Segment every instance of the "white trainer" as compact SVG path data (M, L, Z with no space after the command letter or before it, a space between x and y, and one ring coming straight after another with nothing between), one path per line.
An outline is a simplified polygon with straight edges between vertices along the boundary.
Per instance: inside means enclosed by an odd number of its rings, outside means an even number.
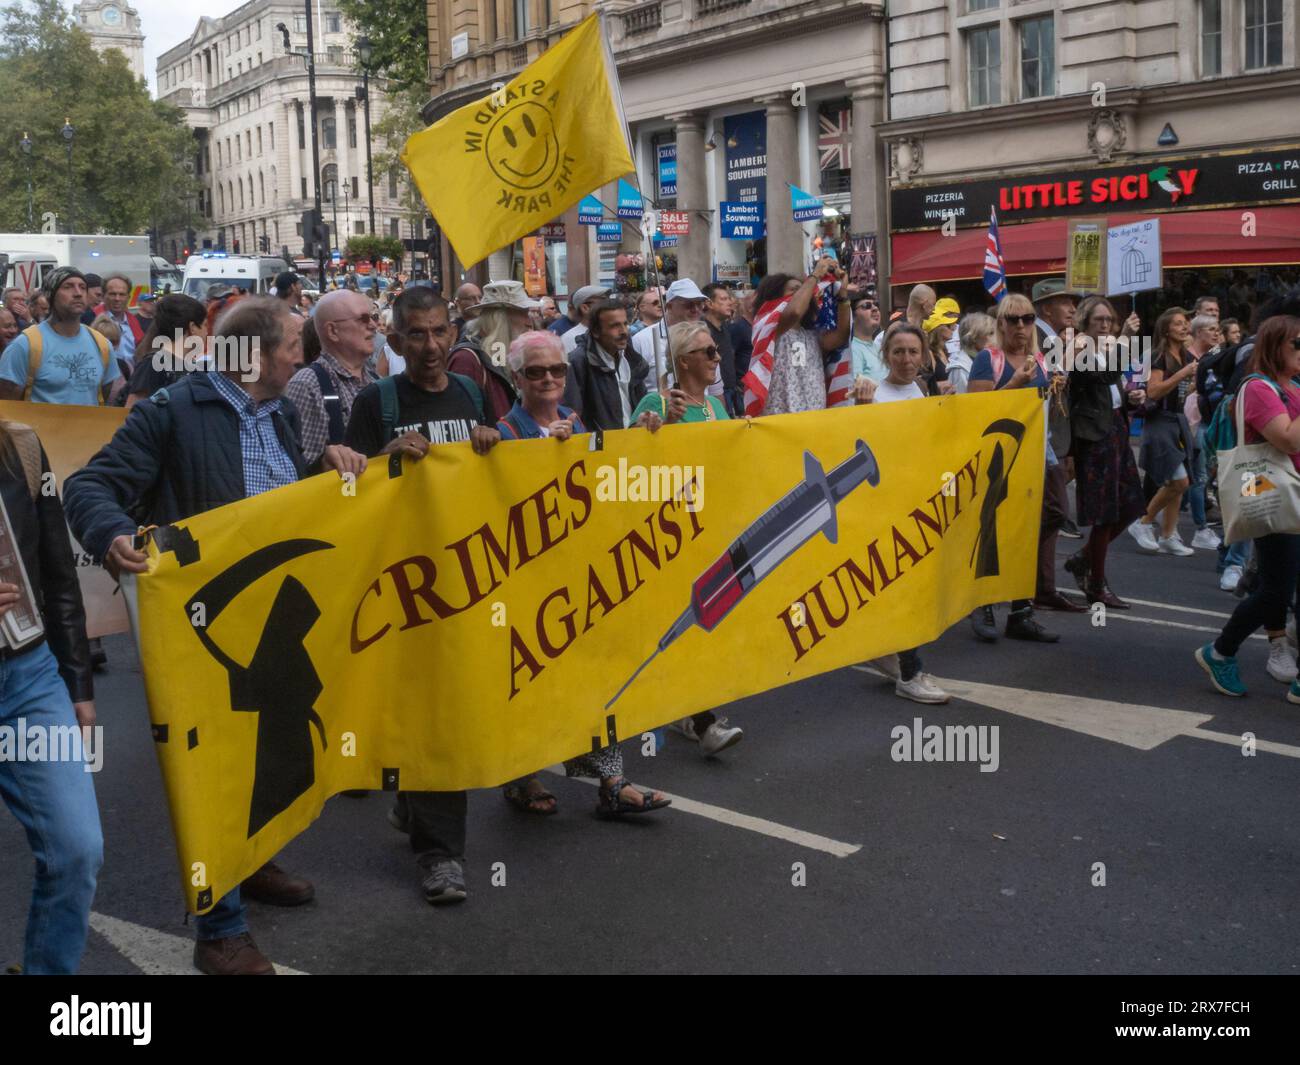
M1237 586L1242 576L1242 566L1230 565L1225 568L1220 580L1220 589L1224 591L1235 592Z
M1137 542L1139 550L1144 553L1153 554L1158 553L1159 547L1152 525L1145 523L1138 519L1129 525L1127 530Z
M702 754L707 758L735 745L743 739L743 730L738 727L731 727L727 725L727 718L717 720L707 728L699 738Z
M1219 537L1212 529L1206 527L1197 530L1193 538L1191 545L1192 548L1212 550L1217 550L1222 542Z
M1193 555L1194 551L1181 541L1177 533L1169 537L1160 538L1158 542L1158 552L1178 556L1188 556Z
M941 704L949 702L950 698L949 694L939 688L930 675L923 673L919 673L909 681L899 680L895 686L895 691L898 696L920 703L931 704Z
M1270 645L1269 654L1266 668L1269 675L1278 682L1289 684L1297 679L1298 673L1295 650L1289 646L1285 636L1269 638Z

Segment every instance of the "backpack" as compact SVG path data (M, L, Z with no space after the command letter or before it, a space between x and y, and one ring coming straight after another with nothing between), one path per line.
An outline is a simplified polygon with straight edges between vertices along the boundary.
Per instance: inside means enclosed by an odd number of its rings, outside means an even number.
M29 352L27 378L22 398L25 401L30 399L36 377L39 371L43 356L43 339L38 323L23 330L22 335L28 340ZM111 355L111 350L106 337L93 329L85 327L98 348L103 365L103 372L107 371ZM98 404L102 406L104 402L101 386L97 385L96 394Z
M1231 409L1234 396L1228 394L1218 405L1205 431L1206 447L1215 452L1227 451L1237 446L1234 417ZM1241 390L1249 380L1262 380L1269 384L1281 399L1283 395L1276 383L1263 375L1251 374L1242 381Z
M380 396L382 427L382 438L386 443L392 439L398 413L396 377L390 376L381 379L377 382ZM477 411L480 424L486 422L486 412L483 393L472 379L462 375L449 372L447 376L462 389Z
M328 430L327 445L338 445L343 443L345 431L341 397L331 381L327 369L317 360L309 365L318 381L327 418Z

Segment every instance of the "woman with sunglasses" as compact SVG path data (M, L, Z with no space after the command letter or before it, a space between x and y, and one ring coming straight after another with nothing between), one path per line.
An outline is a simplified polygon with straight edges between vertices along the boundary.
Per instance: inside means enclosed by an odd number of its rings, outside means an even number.
M1112 304L1102 296L1090 296L1082 301L1075 315L1080 337L1087 337L1086 356L1076 357L1069 375L1071 437L1075 462L1078 525L1091 527L1090 537L1082 549L1063 563L1091 604L1098 602L1122 610L1130 607L1109 588L1105 574L1105 561L1109 544L1147 510L1137 468L1129 442L1129 417L1126 404L1141 404L1146 394L1140 389L1130 390L1125 398L1123 371L1119 364L1119 317Z
M633 422L645 414L657 416L666 424L712 422L730 419L722 399L708 394L708 389L714 382L720 355L706 321L678 322L668 330L669 352L675 384L666 397L657 392L648 393L633 411ZM743 740L743 730L728 725L726 719L719 719L710 711L703 711L675 724L674 729L700 744L701 753L707 758Z
M578 414L561 403L568 371L568 359L559 336L546 331L526 331L512 341L505 357L519 396L511 410L496 424L503 441L551 437L561 441L586 430ZM661 792L640 788L628 782L623 773L623 759L617 743L564 762L567 776L596 776L600 781L597 814L607 817L646 813L670 805L671 800ZM522 811L542 815L555 814L557 807L555 798L536 776L511 781L503 789L505 800Z
M999 346L981 350L973 361L968 380L968 393L1014 388L1049 388L1044 358L1037 350L1035 326L1036 312L1030 298L1018 293L1010 293L1003 297L997 309L996 332ZM1056 591L1054 576L1056 539L1065 515L1063 503L1064 478L1051 468L1060 466L1048 439L1046 447L1043 504L1038 546L1038 600L1060 610L1087 610L1083 606L1072 603ZM1059 635L1048 631L1035 620L1031 600L1012 600L1004 634L1010 638L1039 642L1057 643ZM971 618L976 637L989 643L997 639L993 607L985 606L976 610Z
M1285 630L1288 611L1296 608L1300 586L1300 534L1279 532L1255 538L1254 545L1260 576L1253 592L1236 608L1216 640L1196 650L1194 659L1207 672L1215 689L1224 695L1241 696L1246 694L1235 657L1238 650L1257 629L1264 627L1270 639L1269 672L1275 679L1282 680L1273 658L1286 653ZM1250 375L1230 402L1234 423L1238 413L1236 404L1245 403L1241 415L1245 429L1244 445L1266 441L1288 456L1300 472L1300 389L1294 381L1300 373L1300 317L1277 315L1266 320L1257 333L1249 367ZM1291 680L1286 699L1300 705L1300 680Z

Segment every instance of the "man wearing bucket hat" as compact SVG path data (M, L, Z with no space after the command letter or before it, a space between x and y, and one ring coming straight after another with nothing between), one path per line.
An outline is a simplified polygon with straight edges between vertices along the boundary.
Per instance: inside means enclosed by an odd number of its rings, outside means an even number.
M112 358L106 341L80 322L86 307L87 287L83 273L73 267L58 267L47 275L42 290L49 300L50 314L46 320L25 330L6 347L0 359L0 399L29 399L36 402L97 406L101 401L101 388L111 384L120 374L116 361Z
M528 297L521 282L511 280L489 282L482 290L481 301L471 308L474 316L468 323L461 338L450 350L446 371L471 378L484 394L489 420L493 422L504 417L514 406L517 396L506 362L506 355L513 340L531 328L530 313L540 306L539 302Z

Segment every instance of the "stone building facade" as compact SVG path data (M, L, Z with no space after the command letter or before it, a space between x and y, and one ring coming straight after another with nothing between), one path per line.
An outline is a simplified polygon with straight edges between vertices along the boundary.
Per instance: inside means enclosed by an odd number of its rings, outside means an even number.
M78 25L89 34L93 45L100 53L112 47L124 53L130 68L137 78L145 77L144 38L139 13L128 4L117 0L83 0L72 9Z

